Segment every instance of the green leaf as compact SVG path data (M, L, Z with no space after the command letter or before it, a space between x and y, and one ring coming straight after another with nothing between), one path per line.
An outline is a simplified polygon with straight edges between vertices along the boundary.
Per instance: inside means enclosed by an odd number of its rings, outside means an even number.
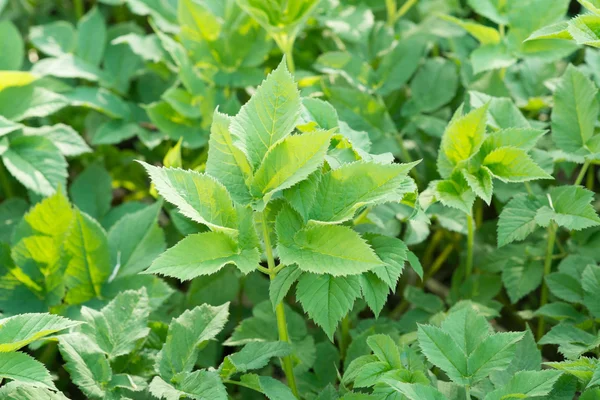
M216 372L203 370L200 370L189 373L184 373L177 375L178 382L173 385L169 384L159 377L155 376L149 386L149 389L152 395L160 399L173 400L178 400L183 397L201 400L207 399L222 400L227 400L227 396L226 389L221 380Z
M367 272L359 276L362 294L367 304L374 314L377 319L387 300L390 289L387 284L372 272Z
M162 168L153 166L146 163L140 162L146 169L156 187L157 191L169 202L177 206L182 214L194 221L204 224L214 230L232 234L236 232L237 226L237 215L230 196L225 187L213 177L193 171L170 168Z
M204 305L185 311L177 318L171 321L165 342L157 357L156 368L162 378L169 381L178 374L183 372L187 373L191 372L196 362L199 346L203 343L214 338L223 328L227 321L229 302L219 307Z
M102 113L112 118L120 118L124 119L130 117L130 108L122 99L111 92L103 88L99 88L79 86L69 92L64 93L64 96L70 105L77 107L85 107Z
M11 379L26 385L30 385L36 387L52 389L56 390L49 372L44 365L27 354L19 352L13 352L9 353L0 353L0 377L4 379Z
M600 267L596 265L588 265L585 269L582 275L582 284L584 291L584 303L592 315L597 318L600 318Z
M243 151L234 145L234 139L231 134L230 129L231 118L224 114L215 111L211 128L211 133L209 141L209 145L208 158L206 164L206 173L218 179L228 190L235 201L241 204L248 204L251 199L246 182L252 175L252 169Z
M459 26L465 30L479 41L483 45L490 44L494 44L500 42L500 33L496 29L468 20L465 21L454 17L449 15L441 15L440 17L445 20L453 23Z
M275 277L269 285L269 295L274 311L278 304L282 302L291 287L303 272L295 265L290 265L282 269Z
M65 283L68 289L65 301L71 304L79 304L87 301L95 297L100 297L102 285L106 282L111 272L110 257L106 232L94 219L76 209L74 215L72 225L66 237L65 250L70 259L65 274Z
M28 118L39 117L45 117L54 113L67 106L69 102L63 95L56 93L44 88L31 85L22 86L8 87L0 91L0 115L14 121L20 121Z
M525 194L519 194L509 201L504 207L499 217L497 230L498 236L498 248L513 242L523 240L536 230L537 224L535 218L538 210L542 205L540 201L536 198Z
M390 289L395 290L398 280L404 269L404 264L407 259L408 253L408 249L405 243L399 239L377 234L365 234L363 237L372 248L377 256L386 264L383 266L377 267L371 270L371 271L387 284Z
M462 107L457 110L447 127L443 135L437 163L438 170L443 178L448 178L459 163L468 159L478 151L484 140L487 116L487 105L476 109L465 115L462 115Z
M305 273L300 278L297 285L296 295L303 308L316 323L321 326L330 339L333 340L333 335L339 322L351 309L355 300L360 296L361 290L358 277L353 276L341 277L335 277L327 274L321 275Z
M182 138L183 147L195 149L205 145L207 141L207 132L199 128L200 124L199 120L186 117L179 112L166 102L160 101L145 106L145 109L152 123L163 133L173 140L178 140Z
M384 362L394 368L399 369L403 368L403 366L398 348L395 342L389 335L379 334L378 335L374 335L367 338L367 344L379 361Z
M75 49L77 36L73 25L65 21L56 21L45 25L34 26L30 29L29 38L33 45L38 49L48 55L57 57L71 52Z
M515 354L515 344L522 339L525 333L520 332L502 332L487 337L469 356L467 361L468 365L468 370L471 381L476 382L485 378L493 371L501 370L507 367L510 363Z
M465 354L459 346L454 341L450 335L439 328L429 325L419 325L418 330L418 341L422 351L429 361L444 371L452 381L465 385L470 383L465 377L468 376L467 367L467 359Z
M44 337L78 325L81 323L55 315L30 313L32 314L22 314L0 320L0 353L15 351L31 343Z
M492 180L493 176L489 168L483 167L473 173L471 173L466 170L462 170L462 173L470 189L472 189L475 194L481 198L489 205L491 201L493 192L493 184Z
M457 174L450 179L432 182L434 189L436 198L438 198L444 206L455 208L469 215L471 214L476 196L475 192L469 188L467 181L462 174Z
M547 396L551 393L555 384L562 374L560 371L547 370L543 371L521 371L516 373L507 385L486 395L485 400L498 400L516 398L531 398Z
M109 210L111 206L113 196L112 191L112 179L108 172L104 167L97 163L89 166L74 180L69 189L69 193L74 205L87 214L99 221Z
M276 357L283 357L289 355L291 351L291 347L289 343L280 341L275 342L252 342L245 345L242 350L227 357L225 364L228 368L234 367L233 372L245 372L262 368L266 366L271 358ZM227 365L227 361L231 364L231 366ZM232 369L227 371L231 373Z
M125 276L137 274L145 269L166 249L165 236L158 223L162 202L158 201L154 204L132 213L127 214L117 221L110 229L108 233L108 240L111 256L111 263L114 267L112 276Z
M0 44L0 52L3 56L0 62L0 70L20 70L23 64L25 50L24 47L24 41L16 26L9 20L6 19L0 22L0 35L3 39Z
M513 147L502 147L493 150L485 156L482 164L490 171L493 176L504 182L523 182L538 179L553 179L551 175L547 174L542 168L538 166L524 150Z
M434 111L448 103L455 96L458 86L458 75L456 65L451 61L441 58L431 58L426 60L412 80L410 86L412 98L418 110L426 113Z
M110 359L133 352L137 341L147 336L150 331L147 327L150 310L148 297L145 289L138 291L126 291L121 293L99 311L86 307L82 307L82 316L87 323L81 327L82 332L94 340Z
M2 155L2 160L9 172L27 188L39 194L47 196L52 195L58 186L66 187L67 169L67 163L57 147L49 140L43 137L37 136L25 136L11 140L9 147Z
M543 271L543 263L540 261L534 261L528 260L521 264L511 260L505 267L502 272L502 280L511 301L514 305L522 298L537 288L542 283Z
M545 280L548 287L553 294L558 297L572 303L582 303L583 301L584 292L580 281L572 276L561 272L555 272L546 276Z
M433 387L418 383L414 384L401 382L390 378L383 378L382 382L388 385L398 392L405 396L409 400L447 400L446 397Z
M326 222L341 222L352 218L357 210L364 205L374 205L389 202L399 202L405 194L414 190L414 184L407 174L417 163L383 165L375 162L354 162L328 172L321 177L311 211L309 215L309 219Z
M77 44L75 53L83 60L93 65L99 65L103 57L107 38L106 25L102 14L97 7L93 7L90 11L79 20L77 25L78 27Z
M594 128L599 112L599 105L596 97L597 88L584 74L569 64L554 93L554 105L552 115L552 136L553 140L559 148L568 153L585 154L592 150L587 146L594 133Z
M532 150L537 142L547 131L530 128L505 128L490 134L486 137L482 146L482 152L488 154L496 149L504 147L511 147L520 149L526 151ZM490 108L495 104L492 102ZM490 109L490 115L493 111Z
M77 78L95 82L101 79L102 72L96 67L70 54L66 54L55 58L46 58L33 65L31 72L43 76L51 76L61 78Z
M600 220L593 206L590 204L594 196L593 192L578 186L562 186L551 188L548 195L550 202L549 206L544 206L538 210L535 218L537 223L542 226L547 227L553 219L560 227L561 226L571 230L580 230L600 225Z
M288 136L275 144L266 153L252 180L252 192L255 197L263 198L267 203L274 192L288 188L305 179L319 167L323 164L329 145L331 133L327 131L316 131L299 135Z
M227 264L232 263L238 265L241 270L246 272L256 269L260 261L257 251L240 249L232 238L222 232L205 232L187 236L177 244L159 256L144 273L157 273L162 275L175 277L181 280L188 280L201 275L210 275L215 273Z
M247 156L251 165L255 168L259 165L268 151L276 142L290 134L298 122L301 105L299 93L293 78L287 68L284 60L266 79L257 89L255 93L231 121L230 130Z
M384 264L359 234L348 227L336 225L311 225L296 232L290 242L283 239L280 232L284 231L284 218L277 217L277 231L281 241L278 246L279 256L282 262L287 265L296 264L301 270L318 274L345 275L354 275L362 273Z
M92 152L92 150L78 132L71 127L64 124L60 123L52 126L44 126L37 128L25 127L23 130L23 134L27 136L42 136L50 140L60 151L65 157L78 156L82 154Z
M553 344L558 345L558 351L566 357L571 360L576 358L600 345L600 338L577 327L568 323L564 322L555 326L538 341L538 345Z
M112 371L109 363L105 355L102 351L91 339L84 335L80 334L69 334L60 337L59 348L61 354L66 363L65 368L69 373L72 382L79 387L86 396L93 398L103 398L106 393L106 388L112 377Z

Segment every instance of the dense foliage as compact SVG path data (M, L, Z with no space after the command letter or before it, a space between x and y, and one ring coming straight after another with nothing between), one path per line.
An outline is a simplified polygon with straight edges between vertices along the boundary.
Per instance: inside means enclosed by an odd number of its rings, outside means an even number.
M600 399L600 221L596 191L600 159L600 0L0 0L0 400L122 399L419 400Z

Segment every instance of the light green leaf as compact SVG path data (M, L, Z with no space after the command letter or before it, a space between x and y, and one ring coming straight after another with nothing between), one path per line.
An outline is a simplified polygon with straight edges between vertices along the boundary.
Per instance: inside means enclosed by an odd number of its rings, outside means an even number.
M82 307L81 311L83 319L88 323L80 327L83 333L94 340L103 352L107 354L110 359L133 352L137 341L147 336L150 331L147 327L150 310L148 297L145 288L139 291L125 291L121 293L99 311L86 307Z
M542 205L538 199L524 194L519 194L509 201L504 207L499 217L497 230L498 234L498 247L501 247L512 242L523 240L536 230L537 224L535 219L538 210Z
M451 101L455 95L458 87L458 74L456 66L454 62L441 58L431 58L426 60L412 80L410 86L412 98L418 110L426 113L434 111Z
M268 150L278 141L291 133L298 122L301 105L299 93L295 82L288 70L284 60L266 79L257 89L255 93L231 121L230 130L248 157L251 165L255 168L260 164Z
M282 302L291 287L303 272L295 265L290 265L282 269L275 277L269 285L269 296L274 310L277 305Z
M77 385L86 396L93 398L103 398L106 393L106 389L112 377L112 371L109 363L105 355L102 351L91 339L84 335L79 333L75 334L64 335L60 337L59 348L61 354L66 363L65 368L69 373L72 382Z
M36 387L52 389L56 390L49 372L44 365L27 354L19 352L13 352L9 353L0 353L0 377L4 379L10 379L26 385L30 385Z
M182 397L200 400L228 400L226 389L221 380L216 372L203 370L200 370L189 373L182 373L177 375L177 382L174 386L166 382L156 375L148 387L152 395L160 399L173 400L180 400Z
M23 64L25 51L23 39L16 26L9 19L5 19L0 22L0 37L3 38L0 44L0 54L4 55L0 61L0 70L20 70Z
M487 105L473 110L466 115L462 115L462 107L458 109L446 129L442 138L441 146L437 164L440 175L445 178L449 177L456 166L469 158L479 150L484 139L487 117Z
M178 318L171 320L165 343L158 355L156 363L156 368L162 378L169 381L178 374L183 372L187 373L191 372L197 360L198 348L201 344L214 338L223 328L227 321L229 302L219 307L204 305L183 312Z
M335 225L312 225L300 230L294 234L291 243L281 239L278 248L280 259L285 265L297 264L301 270L318 274L347 275L354 275L362 273L384 264L359 234L348 227ZM277 218L277 229L278 235L284 230L282 218Z
M101 79L102 71L98 69L98 68L70 54L65 54L55 58L45 58L36 63L32 68L31 72L43 76L51 76L61 78L77 78L95 82Z
M166 251L155 260L145 273L155 273L167 276L175 277L181 280L188 280L198 276L214 274L227 264L232 263L238 265L242 271L249 271L255 269L259 264L260 260L256 251L239 249L234 240L226 234L219 232L205 232L187 236L177 244Z
M208 157L206 165L206 173L216 178L227 188L233 199L241 204L249 204L251 197L246 182L252 175L252 168L242 150L235 146L230 130L230 124L231 118L224 114L215 111L211 128L211 133L209 141L209 146Z
M288 136L271 147L266 153L262 162L254 175L252 182L252 192L255 197L263 198L267 203L274 192L288 188L305 179L314 171L323 164L329 145L331 133L327 131L316 131L299 135Z
M467 359L465 354L461 348L456 344L450 335L439 328L429 325L419 325L418 330L418 341L422 351L429 361L444 371L452 381L464 385L469 384L467 368Z
M61 94L56 93L44 88L31 85L19 86L8 87L0 90L0 115L14 121L20 121L28 118L39 117L45 117L54 113L65 107L69 104L68 100Z
M462 170L462 173L467 183L470 188L474 193L485 201L489 205L491 201L493 192L493 188L492 175L489 168L483 167L472 173L466 170Z
M107 38L106 25L102 14L97 7L93 7L90 11L79 20L77 25L78 29L77 44L75 51L78 57L92 65L99 65L103 57Z
M485 139L481 149L483 153L488 154L496 149L504 147L511 147L518 148L525 151L529 151L533 149L538 140L547 132L543 130L530 128L506 128L489 134ZM492 109L495 103L491 102L490 113L492 113Z
M341 222L352 218L357 209L365 205L374 205L389 202L400 202L405 194L414 190L412 179L407 176L409 172L418 162L403 164L394 164L384 165L374 162L354 162L323 174L319 182L314 203L309 215L309 219L317 221L332 223Z
M37 136L24 136L11 140L9 147L2 155L2 161L10 173L16 178L27 188L39 194L46 196L52 195L58 186L66 187L67 169L67 163L57 147L49 140L43 137Z
M493 176L504 182L522 182L539 179L553 179L551 175L547 174L542 168L538 166L524 150L513 147L502 147L494 150L485 156L483 162L483 166L487 167Z
M360 284L357 276L335 277L327 274L321 275L305 273L300 278L297 285L296 295L303 308L316 323L321 326L330 339L333 340L333 335L339 322L351 309L355 301L360 295Z
M487 337L469 356L467 361L468 365L468 374L472 382L476 382L481 380L488 376L490 372L504 369L510 364L515 354L515 344L522 339L525 333L520 332L501 332Z
M396 288L397 282L404 268L404 264L407 259L408 253L408 249L405 243L400 239L382 235L374 234L365 234L363 237L373 249L376 254L386 265L377 267L371 271L387 284L389 288L393 290Z
M379 361L384 362L394 368L401 369L403 366L398 348L395 342L390 336L382 334L367 337L367 344Z
M590 204L594 196L593 192L578 186L562 186L551 188L549 193L550 207L544 206L538 210L536 217L536 222L545 227L553 220L560 226L564 227L571 230L580 230L594 226L600 225L600 220L593 206Z
M549 395L558 379L563 374L560 371L546 370L544 371L520 371L516 373L508 383L508 384L486 395L484 400L499 400L516 398L532 398L541 397Z
M86 214L76 210L74 214L72 225L66 237L65 250L70 259L65 274L65 283L68 289L65 301L71 304L79 304L87 301L95 297L100 297L102 285L106 282L111 272L110 263L110 257L106 233L98 223Z
M368 272L363 274L359 275L359 279L363 296L367 304L374 314L377 319L387 300L390 289L387 284L374 273L372 272Z
M15 351L31 343L44 337L78 325L81 323L56 315L31 313L29 314L22 314L0 320L0 353Z
M57 57L71 52L75 49L77 36L73 25L65 21L57 21L44 25L34 26L30 29L29 38L32 43L36 48L50 56L54 56Z
M445 396L433 387L418 383L414 384L402 382L391 378L383 378L381 381L403 395L409 400L448 400Z
M596 265L588 265L585 269L582 275L582 284L584 291L584 303L592 315L597 318L600 318L600 267Z
M467 214L471 214L476 195L474 191L470 189L466 180L462 174L456 174L450 179L432 182L436 197L443 205L457 209Z
M37 128L25 127L23 130L23 134L27 136L42 136L50 140L61 152L65 157L76 156L92 152L92 150L81 136L70 126L61 123L50 126L44 126Z
M64 93L64 96L72 106L89 108L103 113L112 118L120 118L124 119L129 117L130 113L130 108L122 99L111 92L103 88L97 88L91 87L79 86L69 92Z
M160 201L139 211L128 214L117 221L110 229L108 233L108 241L111 254L111 264L114 268L112 276L125 276L137 274L146 268L166 249L165 236L157 222L162 204Z
M205 145L207 141L207 132L201 129L199 120L186 117L180 113L165 101L159 101L148 105L144 107L151 121L161 132L165 134L171 139L176 141L182 138L183 147L195 149Z
M441 15L440 17L445 20L453 23L459 26L465 30L479 41L483 45L490 44L494 44L500 42L500 34L496 29L468 20L465 21L449 15Z
M567 153L586 154L591 150L587 145L594 134L594 128L599 112L599 105L596 97L597 88L584 74L570 64L559 82L554 95L554 105L552 113L552 138L558 147Z
M215 230L232 234L236 232L237 226L237 217L235 209L229 194L224 186L211 176L193 171L188 171L180 169L155 167L144 162L140 162L146 169L158 191L166 200L177 206L182 214L195 221L206 225Z
M69 189L69 193L74 205L87 214L97 220L99 220L109 211L113 197L112 190L112 179L108 172L104 167L97 163L89 166L74 180Z
M228 369L229 374L236 372L246 372L248 371L262 368L267 365L270 359L274 357L283 357L289 355L292 349L289 343L281 341L275 342L252 342L245 345L242 350L227 357L225 364ZM228 366L228 361L232 365ZM233 366L233 370L229 369Z

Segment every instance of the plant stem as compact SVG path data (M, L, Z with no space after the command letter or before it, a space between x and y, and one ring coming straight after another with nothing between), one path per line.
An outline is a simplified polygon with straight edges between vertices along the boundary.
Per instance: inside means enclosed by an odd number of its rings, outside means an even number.
M350 340L350 331L351 323L350 319L347 314L341 321L340 344L340 348L341 360L345 360L347 349L349 345Z
M388 26L392 26L395 22L396 16L396 0L386 0L385 3L386 3L387 17L387 22Z
M546 276L550 274L552 265L554 246L556 240L557 228L553 221L548 227L548 239L546 253L546 257L544 263L544 270L542 284L542 289L540 301L540 308L546 304L548 299L548 288L545 281ZM537 341L544 335L545 327L545 321L542 315L541 317L540 315L538 323L537 336Z
M400 18L406 14L412 7L415 3L416 5L417 0L407 0L398 11L396 14L395 19L396 20Z
M77 19L79 19L83 17L84 13L84 7L83 0L74 0L74 5L75 15Z
M474 225L473 218L471 214L467 214L467 227L468 231L467 240L467 256L465 272L465 281L470 278L472 274L473 266L473 259L474 237Z
M593 165L592 164L588 170L586 180L586 186L588 190L594 191L595 175L595 169Z
M465 396L466 400L471 400L470 387L468 384L466 387L465 385Z
M580 185L591 162L588 160L586 160L581 169L575 181L574 185Z
M7 174L6 168L2 162L0 162L0 185L2 189L5 199L8 199L14 197L14 191L10 180Z
M295 36L289 36L285 34L275 35L273 37L276 43L280 49L284 54L289 72L294 75L295 69L295 65L293 57L293 49L295 40Z
M424 287L426 281L430 278L438 271L448 258L452 252L455 244L451 243L446 246L435 260L431 266L426 272L424 279L420 282L419 286Z
M271 272L270 277L272 281L275 277L274 271L276 268L268 229L268 225L265 214L261 213L262 218L263 238L265 246L265 251L267 259L268 268ZM280 340L286 342L291 343L288 332L284 305L281 301L276 307L276 315L279 337ZM293 370L293 366L291 356L288 355L282 358L282 366L289 386L295 396L299 399L299 395Z

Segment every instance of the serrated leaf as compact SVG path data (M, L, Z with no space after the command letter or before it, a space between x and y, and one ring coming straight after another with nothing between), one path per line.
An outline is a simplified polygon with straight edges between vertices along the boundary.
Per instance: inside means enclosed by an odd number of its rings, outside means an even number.
M206 341L213 339L223 328L227 321L229 302L219 307L204 305L185 311L177 318L171 321L165 342L156 360L156 368L162 378L169 381L178 374L191 372L196 362L199 345Z
M560 298L568 301L572 303L582 303L584 292L579 280L565 273L559 272L555 272L546 276L545 281L551 293Z
M267 365L270 359L274 357L283 357L289 355L292 349L289 343L281 341L275 342L252 342L245 345L242 350L227 357L228 360L235 369L235 372L246 372L248 371L262 368Z
M502 147L494 150L485 156L482 165L487 167L493 176L505 182L524 182L539 179L552 179L552 176L546 173L542 168L538 166L524 150L513 147Z
M373 312L377 319L387 300L390 289L387 284L374 273L372 272L366 272L366 273L359 275L360 284L363 297L369 307Z
M286 265L296 264L301 270L318 274L345 275L354 275L362 273L384 264L359 234L348 227L336 225L313 225L302 229L294 234L292 243L287 243L280 240L278 248L280 259ZM283 230L283 218L277 217L277 231Z
M309 219L331 223L344 221L352 218L357 209L365 205L372 205L390 202L399 202L406 193L413 191L412 180L406 175L417 163L382 165L375 162L354 162L328 172L321 177L316 194L314 204L309 214Z
M230 131L231 118L224 114L215 111L211 127L211 133L209 141L209 145L208 158L206 164L206 173L218 179L229 191L233 199L241 204L246 204L250 202L251 198L248 188L245 183L252 175L252 169L243 151L236 146Z
M27 354L19 352L13 352L9 353L0 353L0 377L4 379L10 379L26 385L30 385L36 387L52 389L56 390L49 372L44 365Z
M367 338L367 344L379 361L384 362L390 366L397 369L403 368L400 353L396 344L390 336L382 334L374 335Z
M588 265L585 269L582 275L582 284L584 291L584 303L592 315L597 318L600 318L600 267L596 265Z
M8 171L20 182L27 188L39 194L46 196L52 195L58 186L66 187L67 169L67 163L57 147L50 141L44 137L36 136L24 136L11 140L8 148L2 155L2 160Z
M148 297L145 288L140 291L126 291L121 293L106 306L99 311L86 307L82 307L82 316L87 323L81 327L82 332L94 340L110 359L127 354L134 350L137 341L147 336L149 332L147 325L150 310Z
M230 196L225 187L211 176L193 171L169 168L160 168L141 162L148 172L159 193L168 201L177 206L182 214L195 221L206 225L215 230L230 233L235 233L237 228L237 215Z
M405 396L409 400L448 400L445 396L433 387L418 383L414 384L402 382L387 378L385 378L381 381L388 385L398 392Z
M444 206L455 208L470 216L476 196L475 192L470 189L466 180L460 173L451 179L431 182L434 188L436 198L438 198Z
M286 189L305 179L322 164L330 142L331 133L327 131L316 131L299 135L288 136L275 144L268 150L254 175L252 182L252 192L255 197L263 198L267 201L275 191Z
M487 337L469 356L467 361L468 365L468 370L471 381L476 382L488 376L490 372L504 369L510 364L515 354L515 344L522 339L525 333L520 332L501 332Z
M540 261L532 261L528 260L523 263L509 262L503 270L502 273L502 281L512 303L515 304L522 298L537 288L541 284L543 275L543 263Z
M487 118L487 106L483 106L472 111L466 115L462 115L462 107L457 111L448 125L443 135L437 165L440 175L444 178L448 178L458 163L466 160L478 151L484 140L485 130Z
M514 398L532 398L546 396L550 394L555 384L562 374L560 371L547 370L545 371L521 371L516 373L507 385L490 393L485 396L484 400L498 400Z
M269 288L269 296L274 309L280 303L281 303L291 287L303 272L295 265L290 265L281 270L270 283Z
M439 328L429 325L419 325L418 330L418 337L419 345L424 355L434 364L444 371L452 381L464 385L469 384L467 368L467 357L460 347L456 344L450 335Z
M518 194L505 205L499 217L497 230L498 234L498 247L504 246L512 242L523 240L536 230L537 224L535 219L538 209L543 205L537 198L523 194Z
M389 288L393 290L396 288L397 282L404 269L404 264L407 259L408 253L408 249L405 243L400 239L382 235L374 234L365 234L363 237L372 248L377 256L386 264L383 266L377 267L371 270L371 271L387 284Z
M262 83L251 98L231 121L230 130L248 156L250 164L255 168L260 164L268 150L277 142L291 133L298 121L301 105L299 93L295 82L288 70L284 60Z
M485 201L489 205L491 201L492 197L493 189L492 174L489 168L483 167L473 173L466 170L462 170L463 175L466 181L470 188L474 193Z
M300 277L296 290L296 295L303 308L308 314L325 332L332 341L333 335L339 322L351 309L355 301L360 295L360 284L357 276L335 277L327 274L321 275L306 273Z
M113 196L112 191L112 178L106 169L99 164L93 164L88 167L74 180L69 189L69 193L74 205L87 214L99 221L110 209Z
M210 275L218 271L227 264L232 263L238 265L242 271L254 270L260 261L258 252L240 249L232 238L221 232L205 232L187 236L178 243L159 256L144 273L154 273L177 278L181 280L188 280L201 275Z
M587 144L594 134L594 126L600 109L596 98L597 88L584 74L569 64L554 93L554 105L552 113L552 137L557 146L565 152L578 154L590 152Z
M158 223L158 219L162 203L161 201L137 211L126 215L117 221L108 232L108 240L111 256L111 264L113 268L112 277L137 274L149 266L166 248L165 236Z
M15 351L31 343L44 337L78 325L81 323L56 315L36 313L22 314L0 320L0 353Z
M158 376L155 376L149 386L150 393L154 396L160 399L173 400L179 400L183 397L201 400L207 399L224 400L228 399L226 389L217 373L213 371L200 370L189 373L182 373L177 376L178 382L173 385L166 382Z
M101 295L101 287L111 274L109 249L106 233L102 227L93 219L76 209L70 229L66 237L65 250L70 258L65 275L65 283L68 289L65 301L71 304L79 304Z
M575 359L584 353L600 345L600 338L581 329L571 324L564 322L555 326L540 339L537 343L542 345L547 344L554 344L558 345L558 351L564 355L567 359Z
M66 363L65 368L69 373L73 383L77 385L86 396L91 397L98 397L102 398L106 393L106 388L112 377L112 371L109 363L105 355L99 347L89 338L82 334L71 334L61 336L59 343L59 349L62 356Z
M536 222L545 227L549 225L552 220L561 226L571 230L580 230L594 226L600 225L600 220L593 206L590 204L594 196L593 192L578 186L561 186L551 188L549 192L549 197L551 201L550 207L545 206L538 210L536 217Z

